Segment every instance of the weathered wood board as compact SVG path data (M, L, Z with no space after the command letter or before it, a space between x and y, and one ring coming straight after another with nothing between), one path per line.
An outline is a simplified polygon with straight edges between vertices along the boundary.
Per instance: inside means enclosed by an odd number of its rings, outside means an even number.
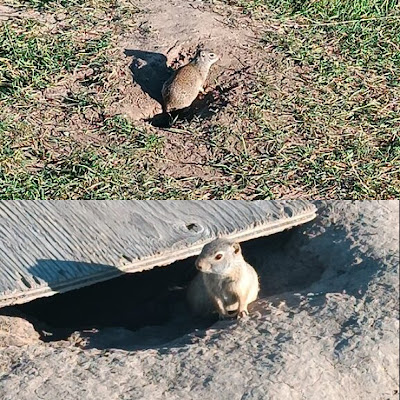
M316 208L309 202L300 200L289 201L131 201L0 201L0 307L25 302L41 297L78 288L109 279L128 272L137 272L168 264L200 253L203 245L218 236L229 237L241 241L272 234L311 220L316 216Z

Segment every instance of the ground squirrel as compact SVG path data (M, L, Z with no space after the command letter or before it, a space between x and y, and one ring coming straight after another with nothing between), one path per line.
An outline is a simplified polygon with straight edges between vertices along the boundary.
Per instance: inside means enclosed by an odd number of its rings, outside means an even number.
M258 276L254 268L247 263L242 256L241 249L239 244L225 239L217 239L204 246L201 253L196 260L196 268L200 271L190 284L188 288L187 296L190 307L195 314L205 316L217 311L221 318L231 317L235 316L240 318L248 314L248 304L256 300L259 290L259 285Z
M180 110L190 106L200 92L204 92L203 86L208 74L210 68L219 58L215 53L210 50L204 49L203 50L199 50L195 57L190 63L179 68L164 84L162 89L163 105L163 111L168 113L174 111Z

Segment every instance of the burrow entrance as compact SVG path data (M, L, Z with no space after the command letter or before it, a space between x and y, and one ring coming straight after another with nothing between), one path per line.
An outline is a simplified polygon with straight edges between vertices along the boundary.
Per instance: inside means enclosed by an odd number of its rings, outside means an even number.
M31 322L40 334L42 340L47 342L65 340L74 335L85 339L86 343L83 347L107 348L116 347L133 349L163 346L187 334L203 330L217 321L217 317L209 319L194 318L190 313L185 300L187 285L197 272L194 266L194 257L186 260L173 263L169 266L139 273L129 274L104 282L69 292L35 300L25 304L1 309L0 314L7 315L17 312ZM291 237L299 228L294 229L271 236L256 239L242 244L242 249L245 259L256 268L260 277L261 292L259 297L268 297L303 289L319 279L324 269L319 262L300 252L291 242Z

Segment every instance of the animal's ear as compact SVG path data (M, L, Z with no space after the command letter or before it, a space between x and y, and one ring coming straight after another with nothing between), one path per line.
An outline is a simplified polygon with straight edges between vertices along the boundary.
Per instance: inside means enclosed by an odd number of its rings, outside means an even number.
M239 243L234 243L233 245L235 255L236 254L240 254L241 250Z

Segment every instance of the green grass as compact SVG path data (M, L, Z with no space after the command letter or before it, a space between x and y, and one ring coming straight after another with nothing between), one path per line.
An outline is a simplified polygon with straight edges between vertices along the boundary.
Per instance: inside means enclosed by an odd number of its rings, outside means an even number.
M8 21L0 26L0 199L70 198L93 199L135 198L144 199L242 198L255 199L291 197L364 199L369 198L400 198L400 81L400 11L397 1L281 1L271 0L229 1L229 6L257 20L262 25L257 52L263 62L246 79L246 86L240 96L209 120L177 123L175 131L163 132L142 123L135 123L118 114L109 115L107 107L121 98L119 77L127 64L118 52L120 36L133 24L137 9L128 2L118 1L8 0L10 4L42 12L43 20L24 19ZM60 21L49 24L44 20L61 14ZM55 90L58 97L48 97L51 90Z
M370 17L387 15L394 10L398 10L399 4L397 0L317 0L313 1L291 0L238 0L235 2L230 1L230 3L235 3L243 8L247 12L255 14L262 17L281 17L285 18L290 17L301 16L309 18L317 22L338 21L346 21Z
M137 129L124 119L118 116L104 121L103 130L107 132L107 142L100 145L75 143L71 148L71 141L66 138L62 141L58 138L54 140L59 147L57 152L49 140L33 147L29 145L35 140L36 132L32 131L28 125L23 123L6 125L3 121L0 125L0 199L14 198L39 199L44 199L49 197L62 199L71 198L93 199L126 198L133 196L140 198L146 198L143 186L150 183L154 172L146 166L146 158L149 153L153 154L160 146L160 138L156 136ZM153 189L154 197L160 191Z
M25 97L30 101L35 92L46 88L56 83L65 75L84 65L88 67L97 69L97 74L101 73L98 69L107 61L102 59L102 50L109 47L110 32L103 34L97 39L82 42L74 40L75 32L53 34L49 32L43 32L41 24L33 21L26 21L16 27L9 23L5 23L0 30L0 59L4 60L0 66L0 100L10 103L14 102L16 98Z
M397 2L379 1L319 1L315 2L239 1L244 12L264 21L266 29L263 38L263 46L267 52L274 52L282 57L278 70L286 78L278 83L275 76L265 76L261 69L253 89L253 94L241 108L242 118L248 121L248 129L258 135L247 146L257 148L256 143L263 143L263 151L256 151L252 154L256 185L270 190L256 188L260 196L280 196L287 193L287 188L300 189L298 193L321 198L398 198L400 194L400 124L398 99L400 95L399 81L400 67L400 22ZM239 161L229 167L237 174L245 176L246 172ZM346 23L353 19L377 18L369 21Z

